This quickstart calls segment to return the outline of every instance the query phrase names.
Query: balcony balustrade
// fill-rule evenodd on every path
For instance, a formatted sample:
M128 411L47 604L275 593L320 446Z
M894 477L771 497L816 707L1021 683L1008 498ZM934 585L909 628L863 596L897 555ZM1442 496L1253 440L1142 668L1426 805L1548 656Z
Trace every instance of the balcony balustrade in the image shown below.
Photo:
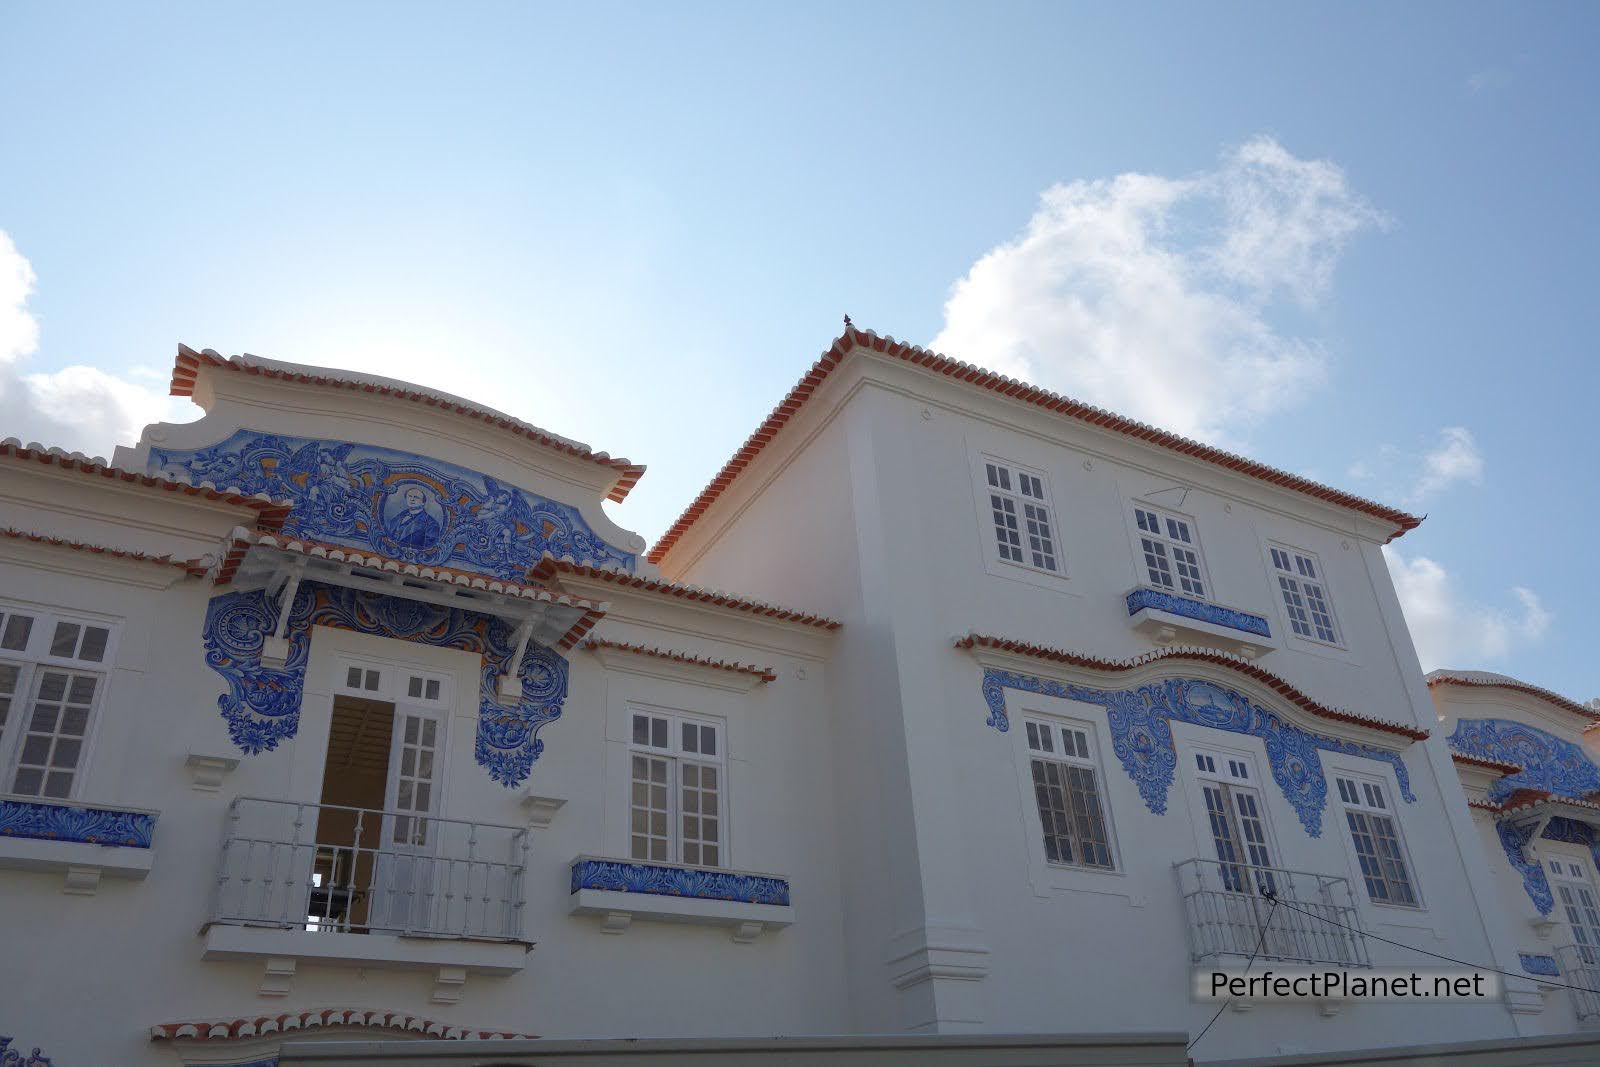
M270 927L314 933L358 933L440 938L515 941L523 940L524 882L530 843L529 829L405 812L244 797L232 801L218 872L213 924Z
M1330 964L1349 967L1372 966L1348 878L1324 874L1204 859L1190 859L1175 866L1190 933L1193 962L1257 959L1300 964ZM1268 893L1287 906L1276 907Z
M1578 1022L1591 1022L1600 1019L1600 948L1590 946L1570 945L1555 949L1560 975L1559 981L1569 985Z

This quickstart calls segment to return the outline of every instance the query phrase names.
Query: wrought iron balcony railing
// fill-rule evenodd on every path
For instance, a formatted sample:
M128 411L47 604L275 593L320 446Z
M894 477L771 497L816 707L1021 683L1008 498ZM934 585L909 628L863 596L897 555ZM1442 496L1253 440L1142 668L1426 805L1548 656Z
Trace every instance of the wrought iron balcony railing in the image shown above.
M1372 966L1347 877L1204 859L1190 859L1175 866L1190 933L1193 962L1258 959L1304 964L1331 964L1353 967ZM1284 905L1274 908L1273 896Z
M528 829L404 812L244 797L232 801L218 872L213 923L317 931L522 941L525 874L530 842Z
M1582 1022L1600 1018L1600 947L1592 946L1568 945L1555 950L1560 974L1559 980L1570 987L1577 1019Z

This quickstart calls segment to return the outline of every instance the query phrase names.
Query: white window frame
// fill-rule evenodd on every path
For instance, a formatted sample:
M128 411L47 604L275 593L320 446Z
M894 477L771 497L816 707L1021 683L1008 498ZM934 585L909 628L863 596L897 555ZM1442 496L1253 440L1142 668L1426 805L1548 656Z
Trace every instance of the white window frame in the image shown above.
M1037 862L1052 871L1091 874L1121 874L1123 869L1107 786L1108 781L1101 758L1101 748L1094 724L1088 721L1029 710L1016 715L1013 730L1017 737L1018 772L1026 799L1026 822L1030 831L1031 851ZM1038 805L1033 768L1034 759L1090 770L1092 774L1110 866L1049 859L1045 845L1045 831ZM1063 731L1073 731L1083 737L1088 755L1063 752ZM1051 731L1054 751L1046 752L1035 749L1031 744L1030 725L1037 730ZM1081 844L1074 834L1074 844L1081 849Z
M977 456L976 469L978 500L988 558L1010 567L1058 578L1066 577L1059 520L1048 476L1038 468L990 453ZM1015 520L1016 549L1021 558L1013 559L999 544L996 497L1011 507L1008 517ZM1035 530L1030 531L1030 522L1041 522L1047 527L1042 536ZM1031 508L1042 513L1042 517L1027 514ZM1045 547L1035 547L1039 538L1045 540ZM1037 562L1042 557L1048 564Z
M1426 910L1416 865L1410 853L1406 835L1395 799L1399 794L1393 783L1384 777L1330 767L1326 772L1330 779L1330 796L1339 804L1341 829L1353 866L1353 881L1359 898L1376 907L1398 909L1410 912ZM1373 895L1362 866L1348 812L1355 812L1388 819L1392 826L1413 900L1409 902L1376 899ZM1354 785L1356 800L1351 801L1340 781ZM1374 790L1379 803L1373 803Z
M1201 858L1226 866L1230 862L1217 855L1215 835L1210 822L1211 814L1204 793L1208 784L1221 787L1226 797L1229 830L1239 856L1233 863L1240 871L1237 886L1228 882L1228 875L1219 875L1224 886L1235 892L1259 895L1262 888L1276 888L1272 873L1247 876L1242 872L1264 867L1269 871L1288 869L1275 832L1267 781L1260 773L1260 763L1251 752L1193 742L1179 745L1194 790L1196 829ZM1244 816L1238 810L1238 794L1249 793L1257 810L1254 816L1260 827L1268 862L1261 865L1250 850L1252 844L1244 830Z
M3 642L13 614L33 619L22 649L0 648L0 663L17 668L16 688L4 727L0 729L0 793L21 796L43 803L61 803L81 799L93 754L93 747L118 650L120 620L81 612L12 601L0 601L0 642ZM97 680L66 796L48 796L42 791L46 780L41 779L41 792L34 794L16 794L16 779L37 696L40 673L52 669L93 676ZM106 630L105 647L96 661L52 654L51 649L59 623ZM81 648L85 632L80 630L76 651Z
M1140 585L1181 596L1212 603L1220 603L1208 569L1196 520L1190 515L1136 498L1131 500L1128 514L1135 563ZM1200 587L1198 593L1192 589L1193 582L1179 571L1183 564L1177 556L1178 551L1192 553ZM1159 569L1152 566L1147 553L1146 540L1154 542L1157 548L1153 553L1166 561L1168 581L1163 581L1157 576ZM1152 532L1145 528L1140 517L1140 512L1156 516L1160 530ZM1189 535L1187 542L1173 531L1172 523L1180 524Z
M453 673L435 668L426 668L403 662L356 655L340 654L334 660L332 690L336 696L351 696L394 704L398 708L403 705L434 711L450 712L453 708ZM416 696L410 695L410 683L413 679L422 681L423 692ZM361 685L350 685L351 670L362 671ZM438 682L437 690L431 697L427 693L427 687ZM371 673L377 675L375 688L369 684Z
M714 716L630 701L626 704L627 800L624 804L624 854L631 862L654 863L717 870L732 870L728 730L727 721ZM633 760L636 755L657 758L667 761L667 856L664 860L633 856ZM685 763L715 767L718 776L716 817L718 821L717 862L710 864L683 860L685 844L682 809L683 769ZM639 744L634 737L634 715L667 720L667 745ZM712 728L715 732L717 753L711 754L684 750L684 725ZM702 837L693 842L703 848L707 844Z
M1596 864L1589 850L1562 842L1555 842L1539 839L1534 847L1536 858L1543 866L1555 903L1555 912L1568 928L1567 933L1571 944L1587 967L1600 966L1600 940L1587 944L1581 942L1570 916L1565 913L1567 905L1561 893L1562 884L1572 887L1580 886L1587 890L1593 900L1600 901L1600 879L1596 872ZM1582 921L1584 935L1594 939L1597 923Z
M1292 637L1331 648L1344 649L1343 633L1334 604L1325 569L1316 553L1281 542L1268 542L1268 570L1288 632ZM1321 610L1326 616L1331 637L1322 636L1323 625L1317 620L1317 609L1313 605L1313 594L1321 600ZM1316 590L1315 595L1308 590L1308 584ZM1300 625L1305 625L1306 633L1300 630Z

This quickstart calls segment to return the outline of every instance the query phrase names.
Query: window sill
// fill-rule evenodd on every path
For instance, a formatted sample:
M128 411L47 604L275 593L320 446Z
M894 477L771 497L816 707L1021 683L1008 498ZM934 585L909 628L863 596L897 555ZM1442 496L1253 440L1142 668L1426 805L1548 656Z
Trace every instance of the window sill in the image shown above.
M789 901L789 882L781 877L747 872L581 856L573 861L569 914L602 916L601 931L612 934L625 933L634 919L729 927L736 942L749 943L767 929L781 929L793 923L793 908Z
M94 895L103 876L134 880L143 880L153 867L152 837L158 812L134 809L122 810L98 806L8 795L0 797L0 868L61 873L64 877L63 891L75 895Z
M1148 586L1136 586L1125 594L1130 626L1148 636L1158 645L1185 643L1217 648L1253 660L1265 655L1278 647L1265 616Z

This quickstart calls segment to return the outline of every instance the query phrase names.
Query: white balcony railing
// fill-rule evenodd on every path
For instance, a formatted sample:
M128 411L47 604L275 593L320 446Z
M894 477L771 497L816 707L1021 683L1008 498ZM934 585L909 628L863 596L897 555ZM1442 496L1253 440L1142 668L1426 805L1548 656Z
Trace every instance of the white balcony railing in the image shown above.
M1570 987L1577 1019L1581 1022L1600 1018L1600 948L1586 946L1570 945L1555 949L1561 981Z
M213 923L318 931L521 941L525 875L530 841L527 828L334 805L242 797L232 801L219 867Z
M1194 858L1175 865L1190 932L1193 962L1256 958L1295 963L1371 967L1348 878L1331 875ZM1274 908L1273 896L1284 905Z

